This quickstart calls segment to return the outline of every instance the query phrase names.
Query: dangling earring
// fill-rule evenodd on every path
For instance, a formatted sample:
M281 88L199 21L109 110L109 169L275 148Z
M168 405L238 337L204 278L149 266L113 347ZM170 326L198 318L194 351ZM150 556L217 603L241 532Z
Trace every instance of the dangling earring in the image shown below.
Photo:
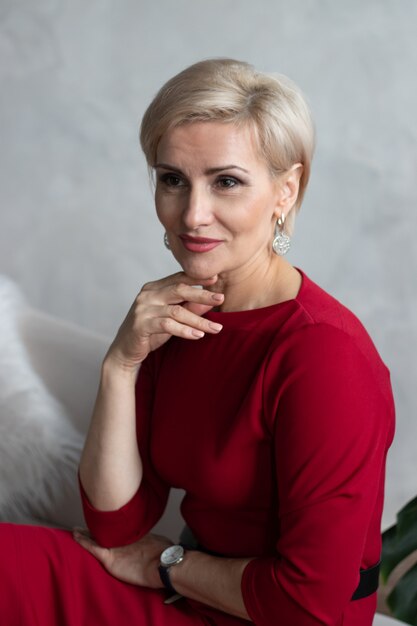
M168 238L167 233L165 232L163 240L164 242L165 247L169 250L171 250Z
M278 218L275 229L275 234L274 239L272 245L273 250L277 255L282 256L286 254L290 248L290 238L284 231L285 215L283 212L279 218Z

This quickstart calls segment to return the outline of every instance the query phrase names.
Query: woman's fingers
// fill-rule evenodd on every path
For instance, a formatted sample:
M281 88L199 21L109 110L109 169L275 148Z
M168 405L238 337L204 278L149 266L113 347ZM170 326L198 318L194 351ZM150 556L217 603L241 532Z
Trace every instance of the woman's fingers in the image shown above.
M105 565L108 566L108 562L110 557L110 551L106 548L99 546L89 535L88 531L86 532L82 529L77 528L73 530L73 536L76 542L89 552L96 558Z
M206 289L217 282L217 276L198 281L181 272L153 282L146 284L136 298L120 328L107 356L125 369L137 372L138 365L145 359L149 353L162 345L173 336L189 339L199 339L207 333L217 334L223 327L201 316L214 307L221 305L224 300L223 294Z
M174 305L169 305L167 308L168 315L176 321L183 325L187 326L198 331L216 334L222 330L222 325L202 317L194 312L178 304Z
M184 282L178 282L160 286L157 290L153 288L144 287L138 295L136 302L139 305L150 303L155 304L176 304L188 302L193 302L197 304L201 304L211 308L219 305L223 302L224 298L223 294L211 291L188 284Z
M222 325L213 322L202 317L203 314L222 303L224 299L223 294L209 291L203 288L195 288L194 281L182 273L180 273L145 286L139 294L134 305L135 326L143 338L155 335L177 336L190 339L199 339L207 333L216 334L222 329ZM217 276L207 280L215 283Z
M201 338L205 333L216 334L222 330L222 325L211 321L193 312L181 304L174 304L161 307L154 307L150 308L148 317L144 326L143 331L149 336L155 334L165 333L171 335L187 338ZM208 309L213 307L207 307Z
M209 286L214 284L217 280L217 275L204 279L196 279L187 275L183 272L178 272L158 280L147 283L142 287L142 290L153 290L153 291L181 283L191 286L196 285L203 286Z
M213 308L213 306L211 305L200 304L191 302L187 302L183 304L184 308L199 316L202 316Z
M224 295L220 293L210 291L206 289L188 285L184 283L179 283L168 288L167 296L170 300L170 303L181 302L193 302L207 305L212 307L220 305L224 299Z

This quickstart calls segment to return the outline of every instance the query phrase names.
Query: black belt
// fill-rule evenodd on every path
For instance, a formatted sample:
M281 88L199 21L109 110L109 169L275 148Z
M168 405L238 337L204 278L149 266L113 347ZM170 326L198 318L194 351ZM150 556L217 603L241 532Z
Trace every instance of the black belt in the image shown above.
M351 599L351 601L359 600L368 597L377 591L379 584L380 561L378 563L370 568L364 570L360 570L360 578L359 583ZM189 527L185 526L181 534L180 539L181 543L185 548L197 550L204 552L213 556L221 557L225 555L208 549L198 543Z
M379 584L380 562L377 563L377 564L370 568L364 570L360 570L360 580L358 586L355 591L351 599L352 601L361 599L369 596L377 591Z

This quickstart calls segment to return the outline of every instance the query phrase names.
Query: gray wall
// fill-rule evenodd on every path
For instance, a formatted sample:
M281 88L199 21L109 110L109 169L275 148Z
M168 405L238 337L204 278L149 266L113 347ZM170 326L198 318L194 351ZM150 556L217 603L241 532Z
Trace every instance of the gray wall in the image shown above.
M154 0L87 0L0 0L0 271L16 279L36 307L101 333L112 335L142 283L172 272L176 267L162 244L162 231L153 213L151 191L137 141L137 123L151 97L164 80L193 61L212 56L230 56L251 61L261 70L286 73L302 87L311 102L318 129L318 146L311 185L298 221L290 260L346 304L363 320L392 372L398 411L397 439L389 463L386 521L392 519L393 511L417 492L416 354L417 350L416 210L417 128L415 119L417 108L417 3L413 0L299 0L293 2L240 0Z

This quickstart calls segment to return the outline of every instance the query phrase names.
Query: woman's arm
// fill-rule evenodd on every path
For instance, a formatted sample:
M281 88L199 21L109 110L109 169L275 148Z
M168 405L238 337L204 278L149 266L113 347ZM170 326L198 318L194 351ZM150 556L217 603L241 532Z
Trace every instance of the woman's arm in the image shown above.
M135 383L140 366L150 353L162 345L173 336L181 337L189 340L197 340L207 333L216 334L221 328L200 316L223 301L223 295L204 289L194 289L194 280L181 272L145 285L135 300L104 360L98 394L80 465L80 480L91 507L104 512L115 511L129 503L141 485L143 469L137 442L137 418L146 422L148 415L136 414L148 412L142 406L138 412L135 402ZM218 278L214 277L199 282L206 286L212 286ZM146 442L140 441L141 446L146 446Z
M170 569L170 579L173 586L179 594L235 616L250 620L243 599L241 585L244 569L251 559L223 558L214 557L199 551L187 551L183 561Z
M273 623L333 626L340 621L342 614L357 616L353 619L346 617L346 622L360 624L370 623L374 608L375 594L357 602L350 602L359 581L359 570L374 566L380 559L380 520L382 508L384 473L386 454L393 437L394 411L388 373L368 341L353 338L341 330L323 323L308 326L294 334L270 368L265 378L266 400L269 415L276 415L274 432L277 490L279 498L279 534L276 546L277 557L263 557L252 560L245 570L242 583L245 605L253 621L260 625ZM278 395L273 391L277 381L275 372L286 372L286 382Z
M80 464L80 478L85 491L92 505L103 511L111 511L119 508L128 502L138 490L142 477L142 466L136 439L135 392L136 374L134 370L123 368L108 357L104 360L98 393Z
M225 558L214 557L199 551L187 550L183 562L170 568L170 577L171 583L179 594L235 616L250 620L243 601L241 586L243 571L251 559ZM113 576L127 583L155 589L163 588L158 569L161 552L172 543L169 539L153 534L149 534L132 544L117 548L108 549L98 545L85 531L77 530L73 533L75 540L96 557Z

